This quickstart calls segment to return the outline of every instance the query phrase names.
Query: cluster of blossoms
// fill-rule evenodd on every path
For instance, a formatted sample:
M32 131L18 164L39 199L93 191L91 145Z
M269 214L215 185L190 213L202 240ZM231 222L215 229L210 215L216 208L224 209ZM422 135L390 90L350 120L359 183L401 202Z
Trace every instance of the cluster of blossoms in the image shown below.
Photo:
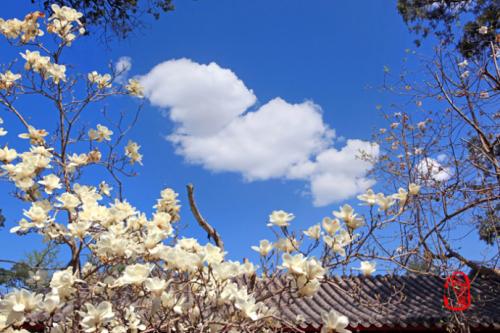
M66 81L66 67L67 66L55 63L52 63L49 56L42 56L39 51L33 51L26 50L26 52L20 55L26 60L25 67L26 70L31 70L35 72L40 74L45 79L50 78L57 84L61 81Z
M14 74L9 70L4 73L0 73L0 90L4 90L9 91L15 84L15 82L21 78L21 74Z
M4 35L7 39L17 39L19 38L22 43L27 43L35 40L36 37L43 36L44 32L40 28L38 21L39 18L43 18L44 14L40 12L29 13L22 21L16 18L5 20L0 17L0 34Z
M71 8L65 6L61 7L54 3L51 7L53 14L49 19L50 23L47 27L47 31L51 33L55 34L61 38L67 45L71 45L72 42L76 39L76 35L74 33L77 29L79 34L84 34L85 30L80 20L83 14Z
M410 195L418 195L421 186L414 183L410 183L407 190L403 188L399 188L397 193L386 197L383 193L374 193L374 191L370 189L365 192L357 197L360 201L364 202L366 205L371 206L377 205L379 208L377 210L387 212L397 201L401 210L406 204Z
M210 243L200 244L196 239L179 236L180 207L177 193L169 188L163 189L149 217L119 195L115 198L111 188L104 180L95 185L79 184L77 179L89 165L102 163L100 146L109 146L112 153L105 166L111 173L116 171L110 161L128 161L132 164L143 164L139 144L130 140L119 154L113 145L117 135L105 125L97 124L88 131L81 130L78 136L59 137L63 143L60 147L52 146L48 131L24 123L27 131L17 136L29 141L30 149L23 152L5 146L0 149L1 171L16 187L18 196L29 204L18 224L10 229L13 233L38 233L45 239L68 247L72 258L67 267L49 273L38 269L31 272L30 283L37 288L12 290L0 299L0 331L19 332L29 323L42 323L49 333L76 332L104 332L117 333L164 330L167 326L170 332L224 331L234 333L244 331L272 332L291 324L281 320L279 311L265 301L275 295L265 287L276 279L293 297L312 297L336 266L349 263L351 247L362 237L354 231L366 226L366 220L349 205L344 205L330 216L297 235L288 230L294 214L281 210L270 213L268 227L278 227L277 240L273 243L265 239L251 249L260 253L262 266L257 266L248 261L241 262L228 260L223 249ZM43 56L39 51L27 51L20 55L26 60L25 71L38 73L45 82L50 79L55 84L44 88L56 91L51 97L61 106L59 112L64 115L64 106L78 103L70 92L71 103L63 103L64 95L58 92L66 78L66 67L51 55ZM64 40L59 47L69 46L76 38L75 32L85 33L80 20L82 14L70 8L53 5L47 30ZM143 89L137 80L131 79L121 90L115 91L113 76L93 71L87 75L87 88L90 94L111 95L113 91L143 98ZM0 32L10 39L21 38L21 42L32 41L43 34L36 20L44 15L33 13L23 20L0 20ZM369 206L378 205L380 211L391 214L391 207L398 201L401 212L410 196L418 194L419 186L411 183L408 190L401 189L395 194L387 196L369 190L358 198ZM331 311L323 316L323 332L347 332L348 318ZM24 76L8 71L0 75L0 89L10 91ZM74 141L89 141L92 151L73 153ZM361 261L360 266L361 273L369 275L375 271L375 262ZM311 255L321 242L324 246L324 253L317 257ZM307 250L303 249L305 235L314 244ZM266 267L273 255L277 260L272 268ZM8 133L0 126L0 137ZM91 101L96 95L81 99Z

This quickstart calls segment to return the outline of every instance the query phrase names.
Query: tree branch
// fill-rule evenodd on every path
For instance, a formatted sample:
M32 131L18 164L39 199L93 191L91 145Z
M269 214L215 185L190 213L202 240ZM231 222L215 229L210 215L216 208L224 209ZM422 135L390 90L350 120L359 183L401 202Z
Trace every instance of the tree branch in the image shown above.
M209 239L213 239L216 245L222 250L224 250L224 244L221 237L217 231L204 219L199 211L195 202L194 195L194 187L191 183L187 185L188 196L190 207L193 214L198 223L207 233Z

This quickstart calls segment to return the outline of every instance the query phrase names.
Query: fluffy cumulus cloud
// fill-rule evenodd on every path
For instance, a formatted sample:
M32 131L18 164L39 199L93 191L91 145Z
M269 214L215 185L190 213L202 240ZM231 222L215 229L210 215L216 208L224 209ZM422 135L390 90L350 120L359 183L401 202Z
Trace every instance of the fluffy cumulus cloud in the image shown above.
M141 81L145 89L146 94L153 105L169 109L169 117L180 126L178 132L193 136L209 136L217 133L243 113L256 102L256 97L231 70L224 69L214 63L206 65L196 63L187 59L181 59L163 62L152 69Z
M288 177L295 179L306 179L310 181L310 189L314 200L314 204L318 206L326 205L333 202L337 202L355 195L366 190L375 184L375 181L366 177L367 171L371 169L371 159L377 157L379 153L379 147L369 142L351 139L347 141L345 146L340 149L330 148L323 151L316 156L315 161L307 161L306 163L292 167L289 172Z
M426 182L432 181L437 182L445 182L450 179L453 175L453 171L449 168L442 165L438 160L442 162L446 160L446 155L439 155L437 160L430 158L425 158L421 160L418 164L416 168L419 175L421 181Z
M258 107L250 108L256 104L256 96L231 70L223 68L215 63L201 64L186 59L162 62L141 78L145 93L151 103L168 111L168 116L178 127L167 137L174 145L177 153L183 156L188 162L201 165L207 169L219 172L238 172L248 181L272 179L295 179L307 181L316 206L325 205L351 197L373 185L373 181L365 176L371 167L370 163L359 158L363 151L377 157L379 148L362 140L347 140L344 147L334 149L335 132L323 120L321 108L312 102L290 103L278 97Z

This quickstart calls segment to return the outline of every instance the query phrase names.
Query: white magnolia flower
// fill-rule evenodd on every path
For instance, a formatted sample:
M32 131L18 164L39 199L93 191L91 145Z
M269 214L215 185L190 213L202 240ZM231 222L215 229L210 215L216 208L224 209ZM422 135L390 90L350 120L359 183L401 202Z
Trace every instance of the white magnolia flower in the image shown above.
M65 21L70 22L77 21L84 15L72 8L65 6L60 7L60 6L56 4L52 4L51 7L53 13L49 20L54 20Z
M296 287L298 291L299 296L304 297L310 297L314 295L319 289L321 285L321 283L317 280L308 280L306 276L298 276L295 280Z
M350 205L346 204L342 206L340 211L334 211L333 214L334 216L343 220L350 229L355 229L360 227L364 225L364 221L362 217L357 216L353 209Z
M166 280L156 277L152 277L154 278L147 278L144 283L145 288L153 294L159 297L167 287L168 285Z
M409 186L409 193L412 195L418 195L421 187L418 185L414 183L410 183Z
M340 221L337 219L332 219L328 217L324 217L322 221L322 225L325 230L329 235L333 236L340 228Z
M35 310L41 303L43 296L39 294L36 294L24 289L15 289L0 300L0 325L10 326L11 325L21 325L25 320L25 314ZM2 316L6 316L4 320L2 320ZM6 321L3 324L2 321Z
M62 194L56 199L61 203L56 205L56 207L58 207L62 209L73 210L81 204L81 202L77 196L71 193L66 192Z
M14 74L9 70L4 73L0 73L0 90L8 90L12 88L14 86L15 82L21 78L21 74Z
M94 71L88 74L88 80L93 84L97 84L98 88L101 89L111 87L111 75L109 74L100 75L97 71Z
M142 157L143 157L139 152L140 147L137 143L130 140L125 148L125 154L128 158L129 157L131 164L138 163L142 165Z
M135 264L131 265L128 265L125 269L122 276L116 281L118 285L126 285L130 284L137 285L142 284L147 278L152 270L153 266L149 264Z
M462 62L458 63L458 65L460 68L464 68L468 66L468 62L467 59L464 59Z
M287 269L289 273L293 274L297 274L301 275L305 274L306 264L306 258L301 254L291 255L288 253L284 253L282 256L282 264L281 268L283 269Z
M365 193L357 196L358 200L365 202L367 205L372 206L375 204L377 199L380 194L375 194L373 190L372 189L368 189Z
M99 192L103 195L110 197L111 193L112 187L111 187L104 181L102 181L99 185Z
M277 210L279 211L273 211L269 216L269 222L271 222L266 225L268 226L272 226L274 225L280 227L285 227L289 226L289 222L293 220L294 219L294 215L290 213L288 213L282 210Z
M59 177L53 174L49 174L49 175L44 176L41 181L38 181L38 183L44 186L44 189L47 194L52 194L55 189L61 189L62 187Z
M112 310L112 304L107 301L103 301L96 307L89 303L85 303L87 311L86 312L80 311L80 315L82 316L81 324L85 332L91 333L92 332L102 332L108 330L102 330L100 329L114 318L114 314Z
M74 153L74 154L68 156L68 159L70 163L68 165L68 169L72 170L77 167L80 167L89 163L89 159L87 155L85 153L79 154Z
M400 206L404 206L408 198L408 193L405 189L401 188L399 188L398 191L398 193L392 195L393 198L399 201Z
M68 267L66 270L56 271L53 275L50 284L50 286L56 294L63 298L71 295L72 291L74 290L73 285L77 280L74 275L72 271L72 267Z
M363 275L368 276L369 276L374 272L376 271L376 262L365 261L361 261L359 270L361 271Z
M323 325L320 333L351 333L351 331L345 328L349 325L349 321L347 317L338 313L334 310L332 310L328 313L323 313L321 317L322 317Z
M208 264L212 266L219 264L224 260L225 252L221 250L222 249L218 247L209 243L205 245L204 250L204 255L203 260Z
M138 80L133 79L129 79L128 81L128 85L126 85L125 89L132 95L140 98L144 97L144 93L143 88L140 84Z
M35 129L32 125L28 126L28 133L23 133L18 136L20 138L25 139L29 139L31 144L40 144L40 145L44 143L44 137L48 135L48 132L43 129Z
M90 129L88 133L90 139L98 142L107 141L111 141L111 136L113 133L113 131L109 130L107 127L100 124L97 124L97 129Z
M465 79L469 77L470 73L469 71L465 71L459 76L463 79Z
M344 248L350 244L353 240L353 238L347 231L342 229L343 230L340 230L338 234L333 237L328 236L324 236L323 239L326 245L327 245L332 248L334 252L342 256L346 256L346 252Z
M288 238L280 238L274 245L275 248L281 251L290 253L297 250L299 246L299 241L293 238L292 239Z
M321 226L318 224L317 224L310 227L305 231L304 232L305 235L315 240L316 240L320 239L321 235Z
M395 204L395 199L391 196L385 196L383 195L378 197L376 202L379 207L379 211L387 211L391 206Z
M68 229L73 237L80 239L82 239L86 237L91 226L91 222L87 221L76 221L68 225Z
M263 256L267 256L273 249L273 244L266 239L264 239L259 242L259 246L253 246L251 247L254 251L259 252L260 255Z

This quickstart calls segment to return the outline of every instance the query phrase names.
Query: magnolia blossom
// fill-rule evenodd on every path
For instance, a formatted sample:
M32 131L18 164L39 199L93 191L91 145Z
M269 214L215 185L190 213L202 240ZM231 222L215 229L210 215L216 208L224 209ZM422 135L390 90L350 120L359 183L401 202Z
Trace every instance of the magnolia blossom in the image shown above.
M324 242L333 249L334 252L340 255L345 257L346 256L346 252L344 248L350 244L353 241L353 237L345 230L341 229L338 234L337 233L334 237L328 236L324 236L323 239Z
M21 78L21 74L14 74L9 70L4 73L0 73L0 90L8 90L12 88L14 86L15 82Z
M99 192L104 195L108 197L112 194L111 193L112 187L111 187L104 181L103 181L99 183Z
M15 289L13 291L7 294L4 298L0 300L0 328L12 325L18 325L24 322L26 314L36 309L39 305L43 297L42 295L33 293L24 289L19 290ZM1 318L5 315L4 319Z
M111 87L111 75L109 74L100 75L96 70L92 72L88 74L88 79L92 84L96 84L100 90L101 89Z
M347 204L346 204L341 207L340 211L334 211L333 214L334 216L343 220L350 229L355 229L360 227L364 225L364 221L362 217L358 217L351 206Z
M376 203L379 207L379 211L387 211L391 206L395 204L395 200L394 197L381 195L382 196L378 196Z
M50 286L54 292L62 298L65 298L72 294L74 290L73 285L77 280L74 275L70 266L66 270L56 271L53 275L50 284Z
M418 185L414 183L410 183L409 186L409 193L412 195L418 195L421 187Z
M285 252L291 252L295 251L299 248L299 244L300 245L298 240L294 238L280 238L276 243L275 241L274 247L279 250Z
M361 201L365 202L367 205L372 206L376 204L377 199L380 194L375 194L373 190L372 189L368 189L365 193L357 196L357 198Z
M143 157L139 152L140 147L137 143L130 140L125 148L125 155L130 158L130 162L133 164L134 163L138 163L142 165L142 157Z
M320 333L351 333L351 331L345 328L349 325L349 321L347 317L338 313L334 310L332 310L328 313L323 313L322 315L323 325Z
M138 285L143 283L146 279L150 273L153 267L149 264L133 264L126 267L124 272L122 276L116 281L118 285L124 285L131 284Z
M401 207L405 205L407 201L408 197L408 193L405 189L401 188L399 188L398 191L398 193L392 195L392 199L393 198L399 201L399 204Z
M62 209L70 210L74 210L75 208L81 204L81 202L77 196L71 193L66 192L62 194L56 199L61 203L56 205L58 207Z
M59 177L53 174L49 174L49 175L44 176L41 181L37 182L45 187L44 188L44 189L47 194L52 194L55 189L61 189L62 187Z
M102 332L103 325L104 326L114 318L114 314L112 310L112 304L107 301L102 301L97 307L89 303L85 304L87 310L79 312L83 319L82 318L81 324L85 332L91 333L92 332Z
M266 239L264 239L259 242L259 246L251 246L251 248L255 251L260 252L258 253L262 256L267 256L273 249L273 244Z
M288 253L283 253L282 258L283 262L281 267L284 269L288 269L289 272L293 274L304 274L305 272L305 266L306 260L302 254L291 255Z
M361 271L363 275L368 276L370 276L376 269L376 262L365 261L361 261L360 264L359 270Z
M157 296L161 296L161 295L168 285L166 281L157 277L152 277L154 278L147 278L144 283L145 288L152 293Z
M33 126L28 126L28 133L23 133L19 135L19 138L25 139L29 139L31 144L38 144L40 145L44 143L44 137L48 135L48 134L49 133L42 129L39 130L34 128Z
M269 222L271 222L266 225L270 226L274 226L273 225L280 227L285 227L289 226L289 222L294 219L294 215L290 213L288 213L282 210L277 210L279 211L273 211L269 216Z
M43 31L39 28L38 19L44 16L42 12L37 11L27 14L23 20L20 20L16 18L7 20L0 19L0 33L4 35L6 38L13 39L20 38L21 43L26 43L34 41L38 37L44 35Z
M87 221L77 221L79 222L74 222L68 225L68 229L73 237L77 238L82 239L87 235L88 231L91 226L91 223Z
M334 235L340 228L340 221L337 219L332 219L328 217L325 217L322 221L322 225L326 232L330 235Z
M317 224L310 227L305 231L304 232L305 235L315 240L316 240L320 239L321 235L321 226L318 224Z
M132 95L141 98L144 96L144 91L143 93L144 88L140 85L139 81L138 81L134 79L129 79L128 81L128 85L125 86L126 90Z
M93 129L89 130L88 134L90 139L98 142L107 141L111 141L111 136L113 133L113 131L109 130L107 127L100 124L97 124L97 129Z

